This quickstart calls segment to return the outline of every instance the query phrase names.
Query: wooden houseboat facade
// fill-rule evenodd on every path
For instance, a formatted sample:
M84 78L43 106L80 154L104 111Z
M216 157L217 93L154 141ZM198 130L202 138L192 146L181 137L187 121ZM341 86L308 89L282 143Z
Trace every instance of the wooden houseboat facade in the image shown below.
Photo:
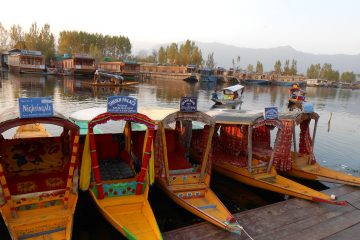
M100 62L98 65L98 70L103 71L105 71L111 73L118 73L122 75L123 77L128 78L134 78L138 76L140 72L140 64L133 62L125 62L119 61L113 62L109 62L103 61L105 62Z
M188 80L197 81L196 74L196 68L192 66L194 65L182 66L160 66L153 64L145 64L140 66L140 70L141 74L147 75L151 77L152 78L173 79L180 80Z
M65 59L62 62L63 71L62 72L83 75L93 75L96 69L95 68L95 59L87 55L75 55L71 58Z
M13 51L9 51L10 55L8 55L8 62L7 62L9 69L11 72L20 73L33 73L44 72L45 70L45 59L41 52L39 51L21 50L17 49Z

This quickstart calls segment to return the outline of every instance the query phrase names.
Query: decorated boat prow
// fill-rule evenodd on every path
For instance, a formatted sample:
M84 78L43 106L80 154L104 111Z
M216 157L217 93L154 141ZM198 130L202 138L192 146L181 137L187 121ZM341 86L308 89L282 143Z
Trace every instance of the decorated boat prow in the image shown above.
M214 120L206 114L196 110L196 98L182 98L181 103L181 110L166 116L158 125L155 148L156 153L155 170L159 187L175 202L187 210L207 221L229 231L240 234L242 227L237 220L227 209L210 188L211 164L209 157L211 142L215 124ZM208 130L203 136L206 143L203 147L203 152L199 164L193 162L189 154L191 149L190 148L192 127L193 123L202 125Z
M21 98L19 102L20 108L7 110L0 115L0 139L1 147L0 170L0 197L1 213L7 226L12 239L47 239L70 240L72 235L73 217L78 197L77 193L78 185L78 161L77 157L79 134L79 128L60 114L53 112L51 98ZM42 128L44 124L51 125L58 130L61 134L51 136ZM10 136L8 130L19 127L14 136Z
M147 177L149 164L152 165L153 160L152 147L155 123L151 119L144 115L137 112L137 100L130 97L118 96L108 97L108 106L107 111L96 116L88 122L88 132L85 141L81 170L80 181L80 188L83 190L89 190L90 195L101 213L108 222L128 239L162 239L162 237L148 199L149 186L152 182L153 174ZM109 121L116 123L117 131L113 130L109 133L105 132L94 134L94 127L100 125L105 124ZM141 125L142 127L136 129L134 125Z

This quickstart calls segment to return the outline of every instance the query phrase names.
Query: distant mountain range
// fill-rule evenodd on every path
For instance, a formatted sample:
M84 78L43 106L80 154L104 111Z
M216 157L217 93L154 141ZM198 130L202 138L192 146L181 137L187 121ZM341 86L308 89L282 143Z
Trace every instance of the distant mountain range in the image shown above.
M240 66L244 69L249 64L256 66L256 62L259 61L263 64L264 71L270 71L274 69L275 60L281 60L283 66L286 59L292 60L293 59L297 60L298 73L306 73L307 68L312 64L320 63L321 64L328 63L332 64L333 69L341 72L348 71L352 71L355 73L360 73L360 54L355 55L339 54L332 55L328 54L315 54L302 52L295 49L290 46L285 46L263 49L245 48L219 43L212 43L196 42L196 44L202 50L204 60L213 51L215 60L217 66L227 68L232 67L232 59L234 59L236 64L237 55L241 57ZM170 44L155 44L149 49L149 45L141 49L146 49L148 53L151 53L152 49L158 49L161 45L166 46ZM138 51L139 51L141 46L135 44Z

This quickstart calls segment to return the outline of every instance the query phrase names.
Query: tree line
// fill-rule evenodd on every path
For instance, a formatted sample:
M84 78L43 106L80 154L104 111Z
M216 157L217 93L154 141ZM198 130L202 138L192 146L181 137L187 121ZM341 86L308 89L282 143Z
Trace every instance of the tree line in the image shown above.
M157 52L157 62L162 65L167 65L165 64L174 65L186 65L190 64L201 65L203 64L203 59L202 54L200 48L196 46L195 42L188 40L186 40L185 43L179 45L176 43L171 43L170 45L166 46L161 46Z
M118 59L128 57L131 53L131 44L129 38L120 35L118 36L105 35L97 33L90 33L82 31L61 31L59 34L58 45L58 49L55 48L55 39L54 35L51 31L49 24L44 24L41 28L35 23L32 24L28 31L24 31L20 25L12 25L8 31L0 22L0 51L8 50L14 48L30 50L37 50L43 53L47 61L54 57L56 53L62 54L66 53L71 54L81 53L88 54L97 59L100 59L104 57L110 57Z
M344 72L340 75L339 71L335 70L332 69L332 65L328 63L324 63L322 66L318 63L319 64L311 64L309 68L307 70L307 77L310 78L317 79L317 78L330 80L331 81L335 81L354 82L356 79L356 75L352 72Z

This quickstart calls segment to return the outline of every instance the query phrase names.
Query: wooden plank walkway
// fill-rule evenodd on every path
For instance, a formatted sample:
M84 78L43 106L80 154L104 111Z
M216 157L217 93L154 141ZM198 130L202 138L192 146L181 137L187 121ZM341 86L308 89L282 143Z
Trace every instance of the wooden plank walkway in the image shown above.
M323 191L329 194L335 194L339 200L345 200L351 203L347 206L338 206L321 203L317 203L295 198L269 205L235 214L239 221L252 238L259 240L277 240L298 239L315 240L319 239L326 240L335 240L360 239L360 188L345 186L334 188ZM185 240L189 239L194 240L217 239L250 239L244 235L240 236L225 231L209 223L204 222L164 233L164 239L179 240Z

